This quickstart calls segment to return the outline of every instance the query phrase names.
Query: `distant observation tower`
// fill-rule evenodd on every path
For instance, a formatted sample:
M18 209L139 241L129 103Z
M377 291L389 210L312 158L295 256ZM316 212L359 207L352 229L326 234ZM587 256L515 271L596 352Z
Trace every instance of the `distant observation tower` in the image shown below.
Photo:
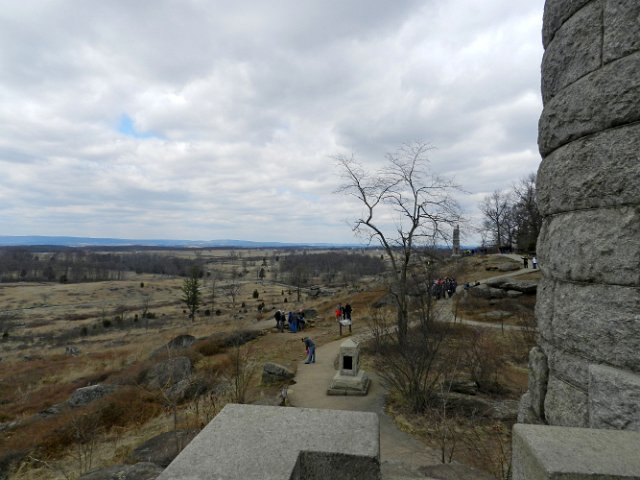
M453 243L452 256L456 257L461 255L460 254L460 234L459 225L456 225L453 230Z

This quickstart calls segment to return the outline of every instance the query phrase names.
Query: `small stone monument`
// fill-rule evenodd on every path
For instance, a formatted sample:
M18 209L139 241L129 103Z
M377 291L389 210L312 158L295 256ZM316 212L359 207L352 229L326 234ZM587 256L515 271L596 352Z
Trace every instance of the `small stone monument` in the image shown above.
M349 395L362 396L367 395L370 382L369 378L364 371L359 369L359 355L360 351L359 344L350 338L341 344L340 349L339 367L337 372L334 376L327 393L329 395Z

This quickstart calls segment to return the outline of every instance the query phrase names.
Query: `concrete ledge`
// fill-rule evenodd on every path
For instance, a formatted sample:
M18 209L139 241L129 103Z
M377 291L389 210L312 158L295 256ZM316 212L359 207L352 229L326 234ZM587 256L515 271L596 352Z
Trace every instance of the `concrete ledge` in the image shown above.
M167 468L157 479L162 480L178 479L187 480L213 479L220 480L243 479L283 480L339 478L353 480L380 479L379 450L379 423L376 413L230 404L226 406Z
M516 424L513 429L513 480L580 480L584 479L595 480L640 480L640 432L588 429L534 425Z

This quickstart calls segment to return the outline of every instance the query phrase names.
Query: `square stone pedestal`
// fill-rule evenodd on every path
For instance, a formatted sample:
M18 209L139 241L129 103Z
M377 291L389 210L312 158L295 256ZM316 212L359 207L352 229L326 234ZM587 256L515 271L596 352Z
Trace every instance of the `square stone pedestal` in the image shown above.
M370 381L365 372L359 369L359 345L350 338L341 344L340 349L340 360L339 369L333 379L327 392L328 395L367 395Z

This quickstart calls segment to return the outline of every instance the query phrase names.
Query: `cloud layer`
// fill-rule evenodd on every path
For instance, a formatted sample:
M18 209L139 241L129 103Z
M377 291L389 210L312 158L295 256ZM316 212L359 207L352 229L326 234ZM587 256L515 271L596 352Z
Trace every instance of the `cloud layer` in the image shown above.
M540 37L543 0L398 0L221 1L177 0L87 2L36 0L10 3L0 13L0 224L5 235L61 235L193 239L235 238L249 240L317 242L354 242L347 220L359 214L359 205L332 193L341 181L331 156L352 153L369 168L378 168L386 153L416 139L433 144L432 167L438 174L452 177L470 193L458 199L470 218L477 215L477 203L487 192L504 188L538 167L539 159L536 144L537 120L540 114L539 67L542 51Z

